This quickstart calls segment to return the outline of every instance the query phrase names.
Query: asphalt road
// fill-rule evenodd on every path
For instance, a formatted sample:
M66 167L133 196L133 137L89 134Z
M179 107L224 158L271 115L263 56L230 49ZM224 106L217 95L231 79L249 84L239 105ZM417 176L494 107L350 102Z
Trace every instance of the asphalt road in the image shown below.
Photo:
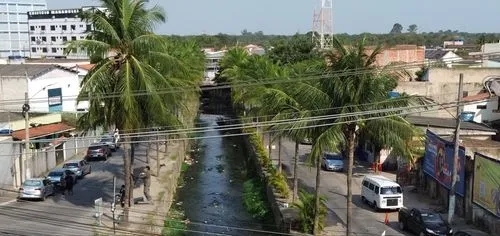
M384 224L385 216L385 212L376 212L369 206L361 202L360 194L362 179L364 175L371 173L371 171L363 166L356 165L353 173L354 177L353 182L353 225L352 227L353 235L381 235L385 230L385 235L408 235L399 231L397 223L397 212L393 212L389 213L390 222L389 226ZM321 183L320 188L321 194L327 198L328 216L326 220L325 231L325 235L345 235L346 209L346 196L347 192L346 179L346 174L342 173L321 171ZM307 190L309 192L314 192L316 173L316 168L310 166L306 161L306 156L310 153L311 145L300 145L298 174L299 180L299 188ZM281 149L283 163L287 172L291 175L293 168L294 143L283 140ZM274 144L275 148L272 152L274 161L278 158L278 145Z
M0 206L0 235L94 235L94 229L96 222L94 204L94 200L102 197L104 202L110 203L113 198L113 176L117 175L117 179L122 179L122 153L119 149L106 162L102 161L98 161L90 162L92 173L77 181L79 182L74 186L74 194L70 196L63 196L61 192L49 197L44 201L16 201Z

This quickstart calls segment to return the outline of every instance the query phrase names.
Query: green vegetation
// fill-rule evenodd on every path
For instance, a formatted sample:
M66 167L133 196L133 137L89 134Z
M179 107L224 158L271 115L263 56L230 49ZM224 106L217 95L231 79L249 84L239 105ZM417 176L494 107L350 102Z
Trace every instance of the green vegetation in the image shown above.
M185 230L187 229L187 225L184 221L186 220L184 214L181 210L176 208L172 205L168 214L165 219L164 224L164 228L162 234L162 235L167 236L181 236L186 235Z
M309 233L313 233L315 213L315 195L306 192L301 190L299 193L299 200L291 205L299 210L299 225L301 232L311 234ZM327 214L326 199L325 197L320 197L319 218L319 227L320 232L324 228L324 224L325 218Z
M265 184L261 181L257 179L250 179L245 181L243 185L243 203L248 212L255 218L259 219L263 219L267 217L271 211L268 202L267 203Z

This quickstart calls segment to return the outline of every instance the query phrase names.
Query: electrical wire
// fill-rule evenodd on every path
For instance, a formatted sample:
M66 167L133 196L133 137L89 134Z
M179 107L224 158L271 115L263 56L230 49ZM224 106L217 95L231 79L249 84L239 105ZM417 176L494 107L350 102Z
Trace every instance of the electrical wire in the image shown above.
M449 103L434 104L430 104L411 106L391 108L375 110L360 111L356 112L318 116L304 117L288 119L256 122L251 122L239 124L232 124L219 126L218 130L222 131L237 130L242 128L257 127L266 127L276 125L288 124L300 121L319 121L340 118L345 118L364 115L374 115L378 113L391 112L397 112L405 110L438 106L446 106L452 104L457 104L457 102L447 102ZM126 133L121 135L121 139L128 138L133 138L156 137L159 135L173 135L190 134L204 132L208 128L204 127L192 127L194 128L189 128L173 130L155 131L147 131L132 133ZM29 141L32 143L48 143L61 139L59 138L53 138L51 139L39 139ZM485 100L475 100L471 101L463 101L459 104L464 105L474 104ZM93 140L104 137L102 136L91 136L79 140ZM343 109L344 107L327 108L326 110L332 110ZM25 143L25 141L8 141L11 143ZM356 107L365 106L368 104L361 104L350 107ZM285 114L296 114L293 112L288 113L282 113ZM249 117L244 119L250 119Z
M198 137L193 137L161 139L154 140L154 142L182 141L190 140L194 140L214 138L220 138L240 136L244 136L255 133L255 132L250 133L246 132L231 134L218 135ZM439 108L422 110L421 111L403 112L399 113L373 117L359 119L365 121L372 120L396 116L411 115L409 114L424 113L434 111L444 110L450 108L457 107L457 105L450 105L446 106L440 106ZM346 124L354 121L349 121L336 122L332 122L328 123L311 125L300 127L292 127L285 129L278 129L267 131L263 131L260 133L270 133L280 131L285 131L305 129L312 128L324 127L333 125ZM120 144L130 144L147 143L151 143L150 139L143 141L128 141L120 142ZM24 153L13 153L9 154L0 154L0 157L4 156L9 157L18 155L22 155ZM37 153L50 152L48 151L42 151ZM71 149L82 149L80 148L68 148ZM252 128L256 126L251 126L247 128ZM451 104L455 104L458 102L453 102ZM10 141L13 142L19 142L17 141ZM11 143L9 142L3 142L6 143ZM57 149L60 150L65 150L63 149ZM474 104L473 102L468 102ZM330 117L326 119L331 119Z
M431 65L434 63L424 62L417 62L415 63L408 63L401 65L391 65L381 69L354 69L322 73L317 77L308 77L304 78L300 77L281 79L262 79L258 82L251 83L245 82L236 83L213 87L197 88L193 88L190 86L180 86L162 90L139 92L134 91L130 96L144 96L154 94L167 94L185 92L193 92L206 91L230 88L237 88L264 85L268 85L284 83L293 83L301 81L307 81L328 78L332 76L344 76L361 75L383 70L386 71L394 71L404 69L419 68L426 65ZM5 99L0 101L0 105L11 105L16 104L20 105L25 103L25 99ZM109 95L99 96L100 99L115 98L122 97L122 94L111 94ZM46 98L41 98L39 99L30 99L30 103L46 103ZM68 96L60 97L63 101L68 99L72 101L76 100L78 96ZM499 57L500 57L499 52L491 53ZM440 64L439 61L433 64Z

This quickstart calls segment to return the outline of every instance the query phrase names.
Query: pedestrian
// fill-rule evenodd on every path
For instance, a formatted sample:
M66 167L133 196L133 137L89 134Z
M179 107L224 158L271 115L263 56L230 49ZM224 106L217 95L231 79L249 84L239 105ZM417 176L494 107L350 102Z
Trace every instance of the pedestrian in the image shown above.
M66 185L66 189L68 193L68 195L73 195L73 187L74 181L72 176L70 175L66 175L65 180Z
M151 202L152 199L150 193L151 178L150 167L148 166L146 166L140 176L143 180L144 194L148 202Z

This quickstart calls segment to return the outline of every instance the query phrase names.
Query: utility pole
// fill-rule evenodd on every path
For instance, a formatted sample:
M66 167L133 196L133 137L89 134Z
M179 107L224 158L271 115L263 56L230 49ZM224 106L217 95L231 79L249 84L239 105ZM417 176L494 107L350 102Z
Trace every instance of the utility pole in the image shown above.
M458 95L457 106L456 125L454 141L454 151L452 171L452 179L450 191L449 196L448 218L448 222L451 226L452 223L455 209L455 197L457 178L457 168L459 160L460 136L459 136L461 121L461 117L462 103L461 105L463 94L463 75L461 72L459 79L459 84Z
M25 151L24 155L21 155L19 164L20 174L20 184L22 184L25 179L26 172L25 159L27 162L30 150L29 143L29 127L30 129L29 120L29 112L30 108L29 103L29 96L28 92L25 92L25 104L23 104L22 108L23 114L24 112L25 124Z
M157 137L156 152L157 168L156 172L158 179L160 175L160 169L161 165L160 160L160 144L159 127L157 130ZM166 143L165 145L167 145Z

